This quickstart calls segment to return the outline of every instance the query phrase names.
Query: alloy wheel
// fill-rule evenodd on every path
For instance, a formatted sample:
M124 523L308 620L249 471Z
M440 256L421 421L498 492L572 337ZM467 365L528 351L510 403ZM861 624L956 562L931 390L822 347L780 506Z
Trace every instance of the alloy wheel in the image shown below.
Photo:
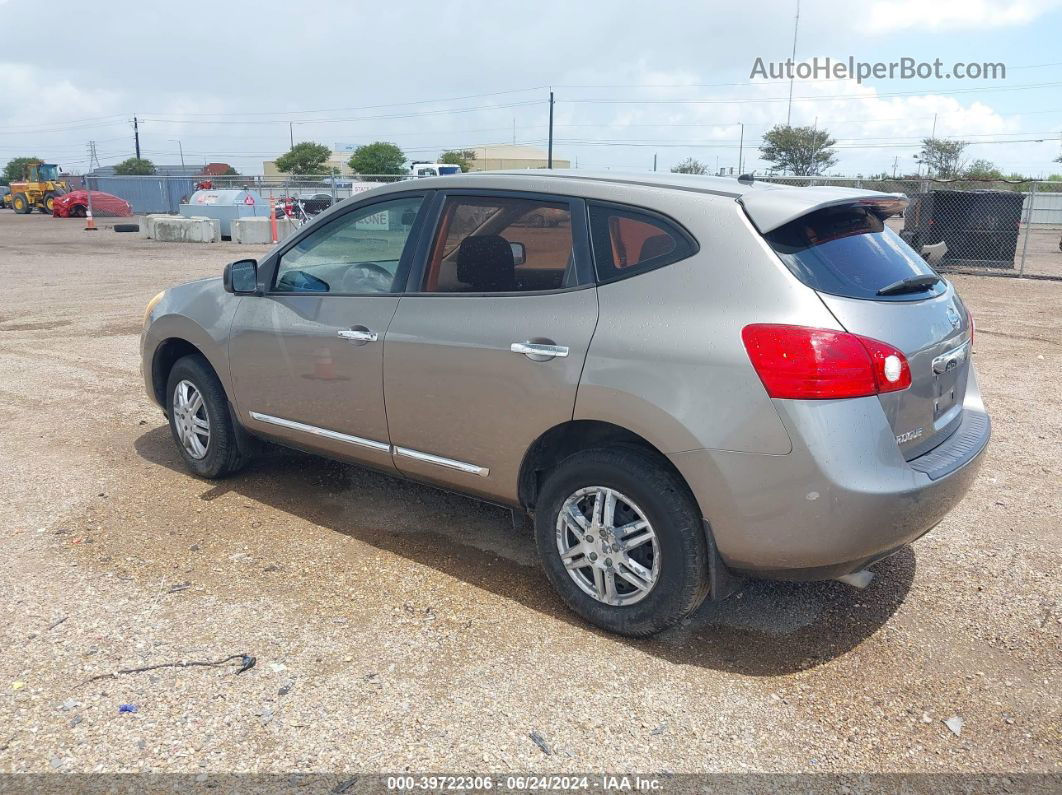
M204 400L197 387L189 380L182 380L175 387L173 398L173 421L180 441L186 452L194 459L201 459L206 456L210 440L210 420Z
M583 592L600 602L614 606L628 606L645 598L657 584L660 571L660 551L657 535L642 510L629 498L614 489L601 486L581 488L565 500L558 515L556 527L556 543L562 562L571 578Z

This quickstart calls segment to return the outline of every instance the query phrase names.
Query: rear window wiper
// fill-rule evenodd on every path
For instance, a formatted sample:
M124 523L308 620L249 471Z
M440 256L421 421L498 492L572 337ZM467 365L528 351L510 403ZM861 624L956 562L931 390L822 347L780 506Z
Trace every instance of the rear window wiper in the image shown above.
M942 280L939 276L932 274L927 275L913 276L892 283L878 290L876 295L885 296L929 290Z

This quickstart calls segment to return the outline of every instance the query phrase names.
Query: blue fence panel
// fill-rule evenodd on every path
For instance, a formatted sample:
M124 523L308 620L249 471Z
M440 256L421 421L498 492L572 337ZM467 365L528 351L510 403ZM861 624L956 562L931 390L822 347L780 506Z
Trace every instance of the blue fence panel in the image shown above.
M128 201L131 205L134 213L140 214L153 213L178 213L181 198L190 196L195 190L195 184L199 178L158 178L147 176L92 176L86 178L92 189L112 194Z

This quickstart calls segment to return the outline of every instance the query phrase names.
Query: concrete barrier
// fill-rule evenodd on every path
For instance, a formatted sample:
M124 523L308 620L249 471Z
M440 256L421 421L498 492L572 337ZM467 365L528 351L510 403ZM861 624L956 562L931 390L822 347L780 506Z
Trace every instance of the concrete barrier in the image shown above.
M161 242L187 242L204 243L217 242L221 240L220 222L216 219L202 218L198 217L188 218L177 216L155 216L151 224L150 236L154 239Z
M272 235L269 217L246 217L245 218L233 219L230 224L232 242L241 244L268 245L272 240ZM292 220L285 218L277 219L277 229L278 241L283 241L296 231L297 227Z
M167 214L148 214L143 217L143 222L141 225L141 234L146 238L154 238L153 229L154 231L154 223L160 219L168 219L174 217L174 216Z
M270 218L258 217L245 217L231 220L230 225L232 242L239 244L250 244L255 245L270 244L272 239L270 222Z

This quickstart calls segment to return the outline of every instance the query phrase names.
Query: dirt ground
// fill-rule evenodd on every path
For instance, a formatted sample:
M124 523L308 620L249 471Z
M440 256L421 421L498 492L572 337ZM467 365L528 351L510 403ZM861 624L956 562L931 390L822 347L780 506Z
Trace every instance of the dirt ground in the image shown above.
M726 603L707 603L685 624L650 641L630 641L593 630L562 608L539 571L531 539L512 529L507 510L287 451L270 453L231 481L207 482L184 473L161 412L144 396L137 353L144 304L162 287L220 272L224 262L265 251L237 245L162 244L104 228L88 234L80 221L0 213L0 456L0 771L489 771L1062 772L1062 693L1059 676L1062 623L1062 282L955 276L977 320L976 363L994 424L994 440L972 493L930 535L877 567L877 580L862 593L839 583L802 584L754 583ZM124 668L233 658L216 666L170 667L85 681ZM243 654L255 655L256 667L236 675ZM961 717L959 737L942 721Z

